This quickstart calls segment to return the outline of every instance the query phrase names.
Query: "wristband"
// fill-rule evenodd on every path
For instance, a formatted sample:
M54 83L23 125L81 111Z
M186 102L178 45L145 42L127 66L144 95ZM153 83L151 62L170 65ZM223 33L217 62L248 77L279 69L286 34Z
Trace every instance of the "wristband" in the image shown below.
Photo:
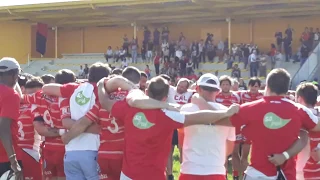
M287 161L290 157L290 154L289 156L288 152L284 151L286 152L281 153L285 156L285 157Z
M64 129L59 129L59 131L58 132L61 137L65 132L66 134L66 130Z

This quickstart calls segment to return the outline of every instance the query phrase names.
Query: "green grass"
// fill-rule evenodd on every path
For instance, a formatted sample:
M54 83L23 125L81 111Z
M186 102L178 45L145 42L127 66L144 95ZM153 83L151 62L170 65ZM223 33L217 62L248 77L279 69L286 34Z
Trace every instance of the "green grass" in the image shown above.
M179 179L180 171L180 164L179 160L180 158L180 154L178 148L176 148L174 149L173 162L173 173L175 180L178 180ZM231 164L229 164L228 169L228 180L232 180L233 179L232 177L232 173L231 175L232 169Z

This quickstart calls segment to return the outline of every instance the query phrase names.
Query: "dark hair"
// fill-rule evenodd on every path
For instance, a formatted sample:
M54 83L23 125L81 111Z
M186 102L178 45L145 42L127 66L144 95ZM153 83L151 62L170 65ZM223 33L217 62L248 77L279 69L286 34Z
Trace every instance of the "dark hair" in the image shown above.
M275 44L273 42L271 45L271 48L276 48Z
M30 74L26 73L22 74L21 74L18 79L18 83L20 87L24 87L26 85L27 81L33 78L34 78L34 76Z
M171 81L171 77L165 74L160 74L159 77L161 77L165 79L169 82Z
M45 84L49 84L50 82L55 80L55 77L53 75L49 74L44 74L46 75L42 75L41 78L44 83Z
M288 92L290 81L290 75L285 69L279 68L278 69L274 69L268 74L267 79L267 85L271 92L272 92L279 95L281 94L285 94Z
M161 101L163 98L168 96L169 88L169 84L167 80L161 77L158 76L151 79L147 90L148 94L149 97L157 100Z
M112 70L112 74L121 75L123 70L119 68L115 68Z
M307 83L302 83L298 85L296 92L296 96L299 97L299 96L302 97L306 104L310 105L315 106L317 102L318 90L318 89L313 83L305 82Z
M33 77L35 78L32 78L26 82L25 86L26 90L28 88L42 88L44 84L44 83L41 78L37 77Z
M148 78L146 73L141 71L140 73L142 78L143 77Z
M221 86L222 82L226 81L229 82L230 85L232 85L232 78L230 76L224 75L219 78L220 84Z
M68 69L61 69L63 70L59 70L55 77L55 82L59 84L65 84L69 83L77 81L76 80L76 76L73 71L72 71Z
M248 86L253 86L257 83L260 88L261 86L261 80L260 79L256 77L252 77L252 79L251 77L248 83Z
M94 63L94 64L90 66L89 71L88 81L92 83L96 83L100 80L105 77L108 77L111 71L111 69L108 64L104 64L99 62L98 63Z
M126 78L133 83L138 84L140 81L141 76L140 72L137 68L132 66L129 66L125 68L122 73L122 76Z

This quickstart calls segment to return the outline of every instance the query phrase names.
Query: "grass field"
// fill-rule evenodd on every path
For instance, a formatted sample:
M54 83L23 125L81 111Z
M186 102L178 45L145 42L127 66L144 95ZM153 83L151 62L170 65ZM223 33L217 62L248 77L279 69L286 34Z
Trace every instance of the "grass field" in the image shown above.
M175 180L178 180L179 179L180 169L180 164L179 160L180 158L180 154L178 148L175 148L173 158L174 163L173 164L173 173ZM232 180L233 179L231 174L230 174L232 171L232 169L230 165L228 168L228 180Z

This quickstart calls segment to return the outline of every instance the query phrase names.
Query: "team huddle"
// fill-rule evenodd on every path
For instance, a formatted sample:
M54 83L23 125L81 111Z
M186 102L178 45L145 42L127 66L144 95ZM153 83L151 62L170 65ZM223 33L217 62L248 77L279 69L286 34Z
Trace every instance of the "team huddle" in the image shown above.
M0 179L61 180L96 180L100 179L115 180L159 180L172 179L172 156L174 147L178 145L181 160L180 180L226 180L226 159L231 154L234 180L242 173L245 180L306 179L320 179L320 154L317 148L320 141L320 126L316 107L318 88L311 83L303 83L298 86L296 92L289 91L290 76L285 69L274 69L268 74L265 90L260 92L261 82L258 78L250 78L247 90L232 91L233 79L227 76L217 77L212 74L204 74L194 84L185 78L179 80L176 87L172 86L170 76L160 75L148 81L146 75L134 67L129 66L122 71L112 71L107 64L95 63L89 69L88 80L78 80L72 71L65 69L59 71L54 78L48 81L29 75L20 75L20 65L14 58L2 58L0 64ZM250 164L247 162L251 150Z

